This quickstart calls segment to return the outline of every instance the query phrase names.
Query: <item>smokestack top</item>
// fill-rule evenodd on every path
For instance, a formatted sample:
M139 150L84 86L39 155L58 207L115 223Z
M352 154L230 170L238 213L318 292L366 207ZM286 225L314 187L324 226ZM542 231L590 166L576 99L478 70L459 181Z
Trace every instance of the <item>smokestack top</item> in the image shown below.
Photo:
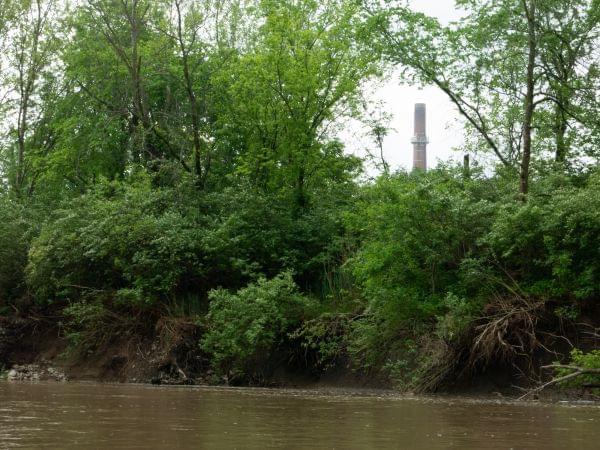
M426 135L426 105L423 103L416 103L415 106L415 110L414 131L416 137L421 137Z
M414 122L414 136L411 141L413 145L413 169L426 170L427 166L427 157L426 153L428 141L426 130L426 105L423 103L415 103Z

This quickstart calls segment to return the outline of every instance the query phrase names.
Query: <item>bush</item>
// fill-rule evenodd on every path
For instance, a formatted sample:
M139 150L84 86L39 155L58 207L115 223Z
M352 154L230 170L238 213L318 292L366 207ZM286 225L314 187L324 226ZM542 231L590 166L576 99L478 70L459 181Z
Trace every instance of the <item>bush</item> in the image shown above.
M301 288L309 290L318 288L323 277L323 267L327 262L337 259L340 252L338 237L343 234L342 213L346 210L349 193L342 194L333 199L337 192L330 193L324 192L317 203L301 210L295 208L288 197L282 194L262 192L243 184L218 193L208 194L203 207L211 216L211 225L202 240L209 255L210 263L206 265L213 270L217 285L235 289L243 286L261 276L269 278L288 270L292 271Z
M511 337L495 332L487 333L485 351L473 342L474 336L480 336L489 321L503 316L501 324L509 324L534 336L534 324L543 314L545 302L552 301L559 312L568 307L577 311L577 301L598 299L600 291L600 173L592 173L569 180L552 174L540 180L526 203L504 194L504 180L498 176L489 179L473 177L466 179L458 171L439 169L428 173L400 174L379 179L375 185L366 188L355 212L348 217L348 225L360 242L358 250L348 265L354 274L365 300L364 317L354 322L348 349L355 362L363 368L393 367L395 372L408 367L404 342L427 335L436 336L443 348L446 344L469 356L469 361L498 360L502 352L512 358L517 358L526 336L510 330Z
M44 226L39 237L34 240L29 256L27 276L31 288L41 303L66 298L75 299L87 292L113 293L116 301L141 307L151 305L159 299L165 300L184 290L199 288L203 275L201 231L193 216L183 209L177 198L177 192L169 189L151 189L147 179L131 185L113 183L100 185L97 189L75 200L55 213L55 217Z
M550 186L551 192L543 191L532 196L526 204L513 203L502 206L490 231L482 241L491 252L487 258L506 270L525 292L541 298L568 299L572 297L579 299L593 298L600 295L600 194L600 172L590 175L583 186L570 185Z
M437 322L436 333L439 338L447 342L451 342L464 333L468 328L477 316L478 308L474 303L450 293L445 297L446 314L437 317Z
M352 328L352 316L348 314L324 312L318 317L304 322L300 328L293 334L293 338L300 340L302 348L305 350L305 360L310 358L309 365L318 372L322 372L335 367L346 359L348 355L347 352L348 341Z
M327 201L301 211L294 211L284 197L254 190L242 185L226 189L221 192L200 192L186 179L166 183L164 173L150 175L139 173L126 182L102 182L89 192L63 205L44 225L39 236L33 241L27 267L27 281L38 302L42 304L68 300L75 301L90 292L106 294L118 305L145 308L163 304L176 305L178 310L200 312L207 309L207 292L218 287L237 290L263 276L269 278L287 270L293 271L304 288L320 287L324 263L336 258L337 248L332 243L341 232L340 208L333 210Z
M282 349L289 340L291 335L314 310L314 303L299 293L290 273L286 272L270 280L262 278L235 293L222 289L211 291L209 312L206 318L207 330L201 342L202 349L212 355L213 365L218 372L226 375L230 381L243 376L255 379L261 379L279 348Z
M485 181L477 179L465 179L460 171L441 169L427 173L398 174L388 178L383 176L374 186L367 189L354 214L348 216L348 226L362 242L356 254L348 264L355 276L365 299L365 316L354 324L351 352L361 365L368 367L380 366L395 354L404 354L402 341L433 327L440 316L445 318L440 330L444 333L456 333L466 312L478 309L477 289L465 281L463 263L478 253L478 239L483 235L493 219L493 203L489 201ZM460 310L452 317L446 315L460 303ZM464 299L454 303L446 299Z

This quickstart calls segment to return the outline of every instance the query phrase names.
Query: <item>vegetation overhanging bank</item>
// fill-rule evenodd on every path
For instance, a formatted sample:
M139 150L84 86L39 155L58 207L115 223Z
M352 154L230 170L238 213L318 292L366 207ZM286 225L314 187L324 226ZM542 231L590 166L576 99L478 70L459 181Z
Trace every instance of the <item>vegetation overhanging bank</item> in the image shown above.
M21 362L58 335L63 359L81 366L104 354L103 366L117 377L141 362L175 380L268 384L281 368L315 377L345 369L360 378L412 390L432 391L494 371L522 384L554 375L569 383L597 386L600 363L600 208L598 62L599 2L589 0L543 0L464 2L465 19L449 26L399 5L352 1L257 0L243 7L236 1L134 0L119 2L97 0L0 2L0 41L4 54L0 71L0 364ZM392 68L410 83L439 86L465 119L465 152L484 164L459 167L444 163L427 172L391 172L384 158L363 161L346 153L334 131L345 118L362 120L379 146L388 128L363 97L365 84ZM371 163L383 170L375 179L367 179L362 165Z

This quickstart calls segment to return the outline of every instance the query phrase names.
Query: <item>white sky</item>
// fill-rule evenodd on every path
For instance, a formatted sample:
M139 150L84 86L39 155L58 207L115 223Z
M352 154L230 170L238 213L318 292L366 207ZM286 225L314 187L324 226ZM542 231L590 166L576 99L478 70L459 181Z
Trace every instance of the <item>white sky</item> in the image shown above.
M427 103L427 131L430 142L427 153L429 167L434 167L438 160L462 159L462 155L452 149L461 145L463 133L459 115L444 93L434 87L419 88L400 84L398 76L392 76L389 81L375 90L374 95L368 99L383 102L383 109L392 116L389 125L391 129L384 142L384 156L392 171L402 168L412 169L412 146L414 107L414 103ZM445 24L460 18L460 12L454 7L454 0L411 0L410 5L414 9L436 17ZM361 156L365 154L364 147L375 148L369 138L365 136L365 130L353 129L342 134L349 151Z

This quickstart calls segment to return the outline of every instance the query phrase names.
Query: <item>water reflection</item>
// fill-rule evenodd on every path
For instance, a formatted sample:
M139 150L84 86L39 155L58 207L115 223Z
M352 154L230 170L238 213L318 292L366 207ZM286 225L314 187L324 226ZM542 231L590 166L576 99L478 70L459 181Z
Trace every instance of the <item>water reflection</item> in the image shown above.
M600 448L600 408L550 405L530 405L445 399L405 399L387 396L327 395L297 391L278 391L243 389L191 388L171 388L147 386L84 384L42 384L0 383L0 447L103 448L279 448L297 449L306 448L357 449L374 448L434 449L438 448L491 449L528 448L533 449Z

